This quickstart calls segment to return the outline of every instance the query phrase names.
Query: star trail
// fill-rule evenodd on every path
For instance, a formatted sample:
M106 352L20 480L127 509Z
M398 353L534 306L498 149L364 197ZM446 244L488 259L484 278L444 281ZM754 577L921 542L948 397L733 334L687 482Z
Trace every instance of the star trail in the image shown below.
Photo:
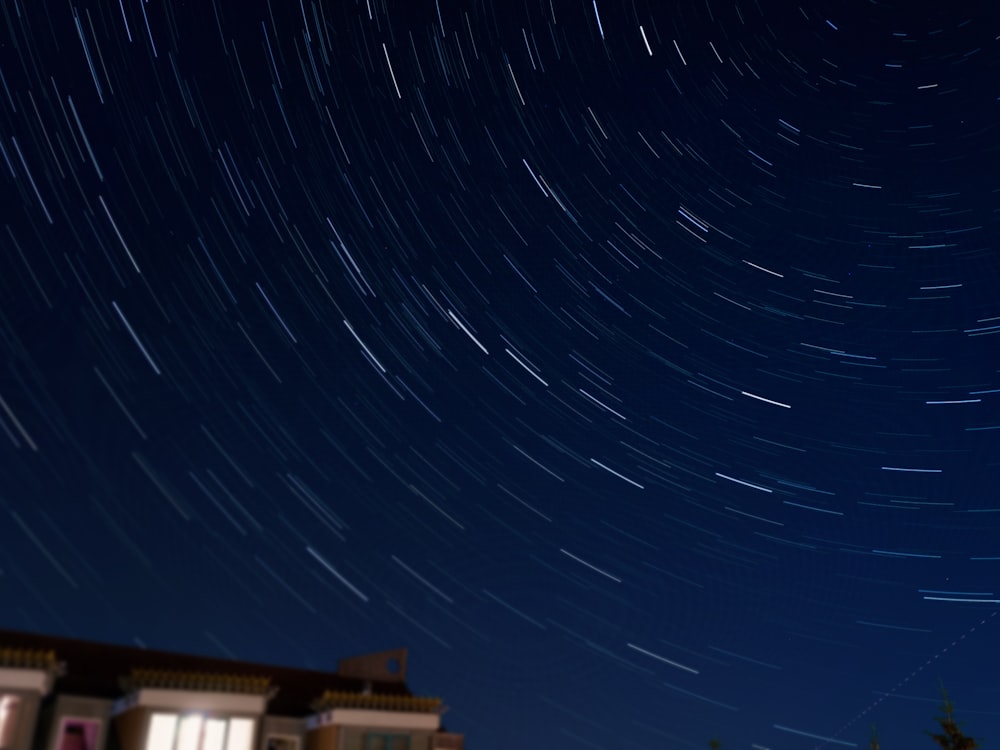
M411 689L446 699L446 724L473 748L703 748L715 736L728 748L865 747L874 722L886 749L927 746L943 684L972 736L1000 737L998 612L1000 403L997 170L1000 166L1000 12L963 15L960 4L591 0L480 1L0 0L0 627L325 670L347 655L408 646Z

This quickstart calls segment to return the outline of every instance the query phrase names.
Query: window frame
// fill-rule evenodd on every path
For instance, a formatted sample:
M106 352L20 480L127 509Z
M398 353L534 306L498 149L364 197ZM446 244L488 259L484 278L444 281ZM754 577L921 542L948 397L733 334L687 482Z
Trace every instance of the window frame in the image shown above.
M93 746L87 747L84 750L99 750L99 743L102 736L104 725L103 720L98 717L94 717L67 714L59 716L59 725L55 744L52 750L61 750L63 737L64 737L68 725L73 723L95 725L96 729L93 740Z

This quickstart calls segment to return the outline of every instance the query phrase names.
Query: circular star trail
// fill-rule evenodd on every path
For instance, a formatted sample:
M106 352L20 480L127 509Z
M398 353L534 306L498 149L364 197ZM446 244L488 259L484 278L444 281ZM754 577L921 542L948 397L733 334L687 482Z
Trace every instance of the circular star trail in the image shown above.
M921 741L945 684L973 736L1000 729L995 672L998 541L995 458L1000 430L995 186L999 55L993 18L904 3L670 4L594 0L505 3L126 1L0 4L0 219L0 626L329 670L341 656L407 645L413 691L443 695L470 747L701 747L715 735L730 747L862 746L875 722L886 747Z

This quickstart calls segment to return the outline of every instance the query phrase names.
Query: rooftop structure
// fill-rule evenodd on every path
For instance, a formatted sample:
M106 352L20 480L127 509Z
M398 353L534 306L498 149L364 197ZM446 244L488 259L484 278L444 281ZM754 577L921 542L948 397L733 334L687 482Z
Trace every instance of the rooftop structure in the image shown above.
M406 685L407 650L399 649L340 660L336 673L305 670L0 630L0 750L463 750L463 736L445 731L440 718L446 709L440 698L413 696Z

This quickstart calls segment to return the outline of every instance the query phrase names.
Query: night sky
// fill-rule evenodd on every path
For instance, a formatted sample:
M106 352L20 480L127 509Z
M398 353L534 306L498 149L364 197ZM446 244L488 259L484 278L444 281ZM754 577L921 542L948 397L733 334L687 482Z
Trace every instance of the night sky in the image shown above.
M468 748L703 748L716 735L727 749L865 746L874 722L886 750L928 747L943 684L970 734L1000 741L1000 498L1000 336L997 173L1000 168L1000 14L961 15L961 3L780 1L532 0L518 2L271 0L0 0L0 627L327 670L347 655L408 646L412 691L446 699L448 729L466 733Z

